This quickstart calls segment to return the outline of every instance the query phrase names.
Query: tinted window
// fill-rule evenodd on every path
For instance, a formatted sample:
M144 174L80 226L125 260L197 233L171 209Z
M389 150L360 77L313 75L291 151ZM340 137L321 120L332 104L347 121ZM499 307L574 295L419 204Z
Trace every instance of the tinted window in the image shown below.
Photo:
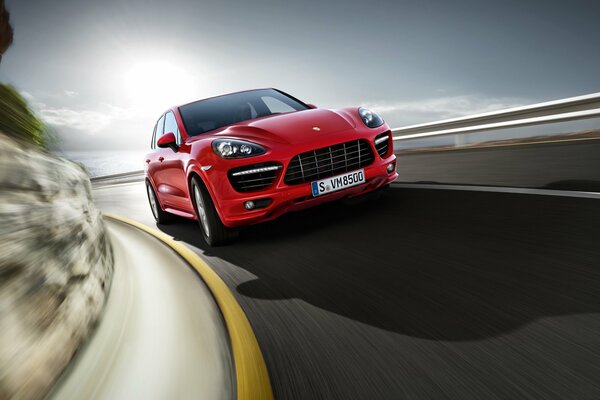
M156 143L158 139L163 133L164 120L164 116L162 116L158 121L155 128L155 131L153 139L152 148L157 148Z
M266 116L281 112L289 112L309 109L306 105L276 90L270 89L263 89L226 95L200 101L183 106L179 108L184 124L188 133L193 136L239 122L247 120Z
M251 103L247 103L250 108L251 112L251 119L253 119L257 117L258 116L258 112L256 111L254 107Z
M168 112L165 117L164 129L164 133L174 133L176 137L178 145L179 144L181 144L178 127L177 124L174 114L172 112Z

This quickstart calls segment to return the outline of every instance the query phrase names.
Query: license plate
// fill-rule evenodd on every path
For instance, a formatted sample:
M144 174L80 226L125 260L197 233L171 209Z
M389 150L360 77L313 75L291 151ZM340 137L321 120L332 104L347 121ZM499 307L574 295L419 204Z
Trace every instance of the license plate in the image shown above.
M358 185L365 182L364 169L359 170L316 181L311 182L312 192L313 197L315 197L347 188Z

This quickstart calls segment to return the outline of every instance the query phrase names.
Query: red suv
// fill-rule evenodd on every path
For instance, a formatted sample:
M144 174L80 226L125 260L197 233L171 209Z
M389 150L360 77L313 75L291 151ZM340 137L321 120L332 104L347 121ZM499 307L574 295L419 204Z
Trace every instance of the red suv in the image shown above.
M155 219L159 224L168 223L173 214L198 220L205 240L210 245L222 244L235 235L235 228L276 218L284 213L347 197L357 196L387 185L397 178L391 130L378 115L364 108L355 107L336 110L319 109L275 89L258 89L209 98L173 108L165 112L156 123L151 145L152 150L146 157L146 182L149 201Z

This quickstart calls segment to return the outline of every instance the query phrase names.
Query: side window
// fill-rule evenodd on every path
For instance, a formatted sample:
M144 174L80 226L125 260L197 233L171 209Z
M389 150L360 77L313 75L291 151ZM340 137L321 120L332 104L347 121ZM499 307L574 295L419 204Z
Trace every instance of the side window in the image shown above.
M177 123L174 115L172 112L168 112L165 117L164 132L164 133L168 133L171 132L175 134L177 144L181 145L181 139Z
M164 116L162 116L158 121L156 125L155 131L153 139L152 146L153 149L157 148L156 143L160 137L161 136L163 135L164 120Z
M283 113L297 111L293 107L273 97L267 96L260 97L269 109L271 113Z

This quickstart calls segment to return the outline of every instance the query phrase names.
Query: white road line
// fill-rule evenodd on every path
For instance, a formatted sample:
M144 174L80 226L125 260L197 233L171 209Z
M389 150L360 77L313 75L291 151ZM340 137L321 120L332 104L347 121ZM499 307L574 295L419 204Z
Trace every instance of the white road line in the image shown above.
M600 199L600 193L596 192L574 191L543 189L517 188L511 187L482 186L439 184L398 183L394 182L393 186L402 188L421 189L457 190L467 191L488 192L519 194L525 194L566 197L589 198Z

